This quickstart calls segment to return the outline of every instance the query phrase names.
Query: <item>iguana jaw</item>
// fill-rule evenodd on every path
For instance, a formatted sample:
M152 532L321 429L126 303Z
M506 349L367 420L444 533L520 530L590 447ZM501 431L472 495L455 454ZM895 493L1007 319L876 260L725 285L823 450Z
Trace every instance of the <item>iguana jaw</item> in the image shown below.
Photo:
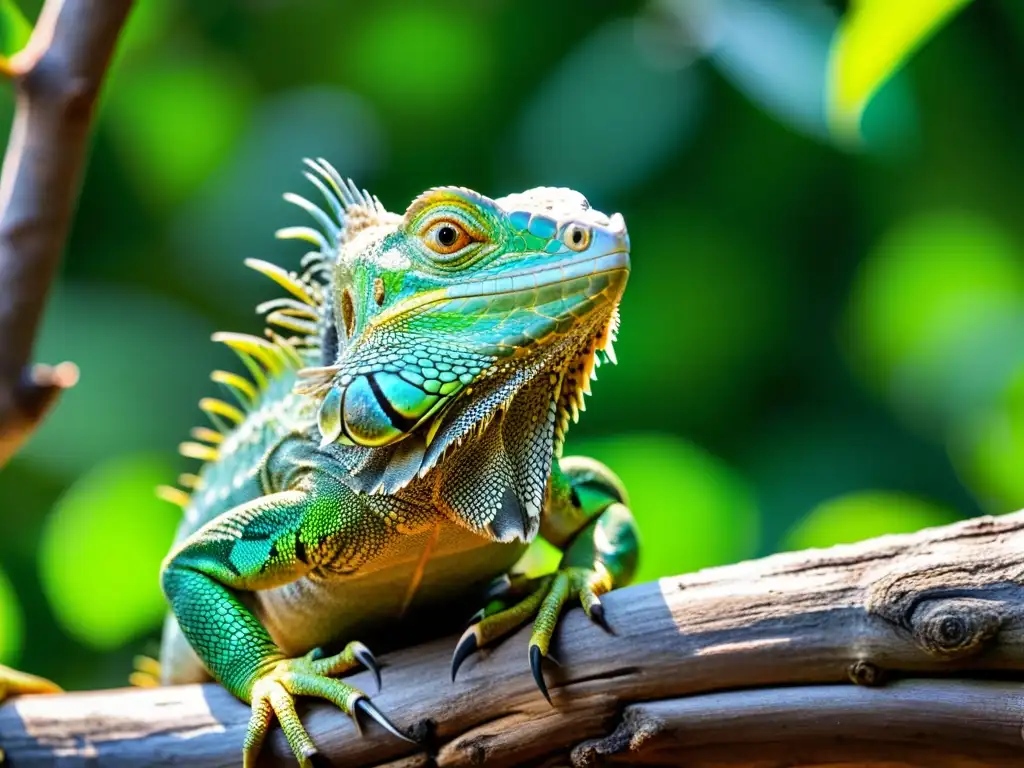
M630 253L623 247L610 252L514 272L500 277L489 277L462 283L416 295L376 316L371 323L373 330L385 327L401 319L426 312L440 304L454 300L518 295L524 299L515 306L522 308L531 306L530 298L540 289L560 285L566 288L562 293L565 298L586 292L592 279L604 276L620 274L622 278L618 293L620 296L630 267Z

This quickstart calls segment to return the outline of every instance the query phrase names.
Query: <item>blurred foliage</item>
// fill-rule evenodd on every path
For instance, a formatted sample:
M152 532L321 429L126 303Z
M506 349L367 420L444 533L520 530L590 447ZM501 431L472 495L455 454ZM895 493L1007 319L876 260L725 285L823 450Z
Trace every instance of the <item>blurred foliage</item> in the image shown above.
M19 51L24 46L28 39L32 28L19 7L13 0L0 0L0 53L9 56Z
M829 106L834 129L844 138L857 139L860 119L870 98L916 48L946 20L971 0L904 0L895 4L889 0L853 0L851 8L837 29L830 62Z
M60 624L72 637L101 650L114 649L160 621L165 607L159 584L159 567L180 519L175 509L154 496L153 489L168 478L173 468L168 460L136 454L102 463L80 476L49 514L40 544L39 561L41 584ZM142 524L147 534L137 535Z
M21 651L23 640L23 621L17 599L10 581L4 572L0 570L0 663L11 663L17 658Z
M796 550L850 543L890 533L908 533L930 527L953 523L957 518L956 513L933 503L901 493L864 491L829 500L817 507L790 529L783 541L784 548Z
M213 367L232 367L231 354L207 341L215 329L258 331L253 306L278 292L240 264L249 255L294 267L302 252L272 239L273 229L297 222L280 193L304 189L300 158L323 155L397 211L431 185L461 184L495 196L536 185L577 186L599 209L624 213L634 246L633 273L624 299L616 368L605 367L565 452L590 454L612 466L626 482L642 533L641 580L787 549L826 545L1024 507L1024 222L1019 213L1024 108L1019 101L1024 15L1019 0L988 3L795 0L650 0L623 6L500 0L456 3L442 12L408 0L353 4L320 0L208 3L191 0L148 0L135 8L103 96L93 152L60 283L51 300L36 356L43 360L75 359L83 377L0 479L0 658L77 688L124 684L134 653L155 653L162 605L155 574L173 536L178 510L155 499L151 488L192 467L173 451L199 417L196 400L215 389L205 378ZM837 130L830 97L860 129L861 142ZM550 567L558 554L540 544L531 555L536 568ZM14 46L6 0L0 6L4 51ZM0 121L10 122L11 93L0 91Z

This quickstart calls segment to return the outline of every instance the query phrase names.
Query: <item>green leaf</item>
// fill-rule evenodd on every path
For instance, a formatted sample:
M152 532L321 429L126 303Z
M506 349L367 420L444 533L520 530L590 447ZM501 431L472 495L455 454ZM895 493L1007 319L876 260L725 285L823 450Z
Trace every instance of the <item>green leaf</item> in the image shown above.
M17 661L22 646L23 634L23 620L18 601L11 584L4 572L0 569L0 663L12 664Z
M906 533L953 522L959 517L954 511L903 493L882 491L864 491L843 496L823 503L792 528L784 537L783 548L793 550L822 547L855 542L885 534Z
M171 544L180 518L180 510L155 496L155 486L173 479L172 467L166 460L139 454L107 461L81 477L58 502L45 524L40 549L40 582L58 621L70 635L99 650L110 650L158 626L166 608L159 584L159 567Z
M747 558L755 554L759 533L759 516L751 491L739 476L721 461L692 444L667 434L649 433L618 436L611 438L573 442L566 452L592 456L612 468L625 484L640 533L640 562L636 581L640 582Z
M27 20L14 0L0 0L0 45L2 54L8 56L12 55L23 49L32 32L32 26Z
M879 89L932 34L957 11L967 4L970 0L854 0L850 10L841 22L832 43L828 75L827 102L830 124L840 139L856 143L860 138L860 124L863 113L870 99Z

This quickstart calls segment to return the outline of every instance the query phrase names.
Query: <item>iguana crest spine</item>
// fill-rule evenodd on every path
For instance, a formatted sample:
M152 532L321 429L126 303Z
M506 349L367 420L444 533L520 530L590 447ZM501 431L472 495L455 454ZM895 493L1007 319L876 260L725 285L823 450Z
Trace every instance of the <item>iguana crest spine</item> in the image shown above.
M217 461L224 438L255 408L271 382L289 369L308 382L298 390L303 393L316 393L316 382L336 367L310 365L322 356L335 330L329 299L333 261L343 244L363 230L393 217L376 197L341 176L327 160L306 158L304 175L322 193L329 211L294 193L284 193L284 199L309 213L319 227L295 226L279 229L275 234L278 239L300 240L318 247L301 258L301 272L288 271L275 264L256 258L244 259L245 265L274 281L290 295L259 303L256 308L267 324L265 338L245 333L217 332L212 339L229 347L241 360L251 378L221 370L212 371L211 380L228 390L235 404L211 396L200 399L199 405L214 427L199 426L190 431L192 439L179 445L181 455L207 463ZM157 495L184 508L200 481L198 474L188 473L178 477L180 488L160 485ZM290 334L283 337L275 328Z

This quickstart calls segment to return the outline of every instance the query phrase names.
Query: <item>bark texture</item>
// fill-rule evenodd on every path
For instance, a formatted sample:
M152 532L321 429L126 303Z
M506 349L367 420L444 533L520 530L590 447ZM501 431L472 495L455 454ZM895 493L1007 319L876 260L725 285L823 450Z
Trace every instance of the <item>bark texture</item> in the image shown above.
M827 549L788 553L615 591L604 601L615 635L605 634L575 609L565 615L552 650L562 663L545 668L554 706L546 704L529 674L526 629L465 662L454 685L448 679L454 637L385 655L384 690L373 699L400 726L422 739L422 749L397 741L370 722L362 738L343 714L317 701L303 706L303 718L322 753L338 766L469 766L641 764L771 768L796 765L953 766L1024 766L1024 688L1018 682L1024 669L1024 512ZM249 709L215 685L25 697L0 707L0 742L12 766L233 765L238 762ZM265 746L264 765L293 765L279 729ZM372 692L371 675L361 672L350 680Z

